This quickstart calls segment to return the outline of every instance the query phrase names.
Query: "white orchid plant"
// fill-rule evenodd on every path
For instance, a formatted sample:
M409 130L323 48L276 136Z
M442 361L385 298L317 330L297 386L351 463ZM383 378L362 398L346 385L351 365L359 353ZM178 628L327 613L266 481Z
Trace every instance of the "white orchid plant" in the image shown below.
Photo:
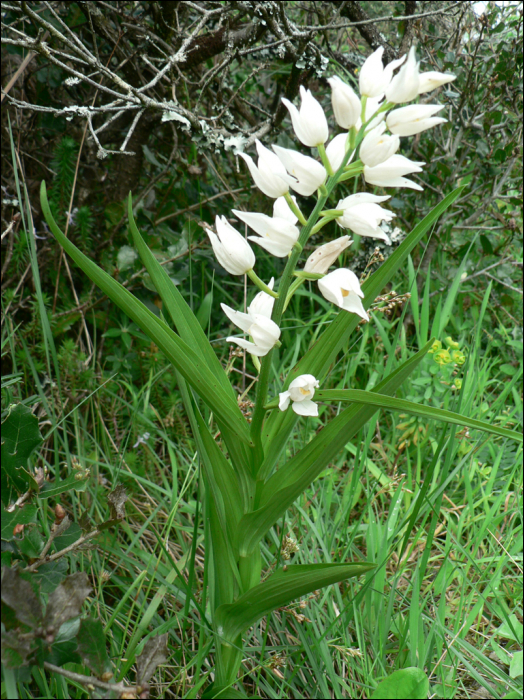
M255 232L246 240L225 217L216 217L215 230L206 230L218 262L231 275L248 275L259 290L245 313L221 304L229 320L250 338L227 337L251 355L259 374L251 424L243 414L230 380L188 304L144 242L134 222L131 195L128 208L131 234L135 245L173 323L148 308L76 248L58 228L50 212L44 182L41 193L43 211L52 232L69 255L104 292L134 320L165 354L174 367L203 468L210 539L207 561L209 590L208 608L202 611L215 634L215 668L205 697L231 697L243 655L242 634L266 614L318 588L358 575L372 576L373 564L356 562L283 565L261 582L262 565L260 543L268 531L378 409L397 410L522 440L521 434L449 412L394 398L394 394L432 347L432 340L370 391L323 388L330 366L358 322L369 321L368 309L433 223L459 196L461 188L448 195L407 237L379 269L362 284L354 272L341 266L329 271L352 241L347 234L318 248L299 266L301 256L310 237L331 221L359 236L388 240L380 224L390 221L395 214L382 206L390 197L365 191L364 187L424 189L405 176L422 171L423 164L398 154L401 138L418 134L447 120L436 115L444 106L428 104L398 106L453 80L454 75L420 71L414 51L384 66L381 47L364 62L359 75L360 96L338 76L329 79L334 118L343 131L330 140L325 111L309 90L300 87L300 109L284 98L298 141L318 153L318 159L274 145L271 150L256 140L257 164L247 153L240 153L257 187L274 202L272 215L233 210L234 216ZM284 379L278 396L268 398L270 370L280 343L282 318L292 296L306 280L314 280L324 298L340 308L338 315ZM297 421L318 415L319 404L343 403L343 408L298 453L286 460L285 445ZM253 272L257 260L248 239L287 262L279 281L266 284ZM353 177L355 194L340 199L335 209L324 209L337 185ZM209 408L220 435L202 416L198 399ZM291 196L291 189L303 198L317 195L310 207Z

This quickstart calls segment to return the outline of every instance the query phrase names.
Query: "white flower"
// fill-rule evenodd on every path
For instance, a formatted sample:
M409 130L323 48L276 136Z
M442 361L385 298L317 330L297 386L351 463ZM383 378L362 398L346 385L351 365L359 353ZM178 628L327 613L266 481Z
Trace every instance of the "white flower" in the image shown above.
M273 208L273 216L278 218L285 219L294 225L298 219L294 212L291 209L288 203L284 197L279 197L274 201ZM295 205L297 205L296 199L294 196L290 196Z
M346 154L346 148L348 144L348 133L341 133L332 139L326 148L326 154L333 171L337 171L339 169ZM349 158L346 164L350 163L354 155L354 151Z
M344 228L348 228L357 234L362 236L376 238L383 240L389 244L390 240L379 225L383 221L389 222L395 215L390 211L384 209L377 204L390 198L387 195L379 196L364 192L349 196L338 202L337 209L345 210L342 217L337 218L337 223Z
M382 56L384 51L383 47L380 47L368 57L360 69L359 78L359 84L361 96L374 97L382 96L385 92L392 78L393 71L404 62L405 56L391 62L384 68L382 61Z
M389 113L386 120L387 126L392 133L401 136L409 136L414 135L433 127L439 124L447 122L446 118L432 116L444 108L444 105L418 105L411 105L394 110Z
M360 146L359 156L363 163L368 166L373 167L383 162L392 156L398 149L400 145L400 139L398 135L391 136L384 133L387 125L383 122L367 133Z
M253 236L248 236L249 239L257 243L274 255L278 257L283 257L289 254L300 233L298 228L287 219L276 217L270 217L266 215L258 213L244 212L236 210L232 210L236 217L245 223L257 233L261 237Z
M320 144L324 144L328 137L328 124L323 110L320 104L312 95L310 91L300 85L300 93L302 101L300 111L286 98L282 98L282 101L289 111L292 121L294 130L297 137L304 145L311 147L315 147Z
M219 263L223 267L231 274L236 275L243 275L253 268L256 260L255 255L244 237L230 225L226 218L217 216L215 222L217 234L208 229L206 231L211 241L214 252Z
M250 156L241 152L238 154L246 163L256 185L263 193L272 198L277 198L282 196L289 191L289 186L286 180L280 176L287 177L285 168L276 155L267 148L257 139L255 142L259 158L257 167Z
M271 319L275 298L263 291L261 291L255 296L247 310L249 315L253 316L257 313ZM267 285L272 291L274 286L274 278L271 278L271 280Z
M334 115L337 123L341 128L348 129L355 126L360 116L361 110L361 104L359 98L350 86L337 76L327 79L332 89L332 96L331 96Z
M409 102L419 95L419 64L416 59L416 54L415 47L411 47L407 60L398 73L391 81L385 92L387 101L397 103Z
M289 407L290 399L293 403L292 408L295 413L302 416L318 416L318 405L311 400L315 393L315 389L319 387L319 382L313 375L305 374L298 377L290 383L288 390L279 394L279 407L281 411L285 411Z
M266 355L274 346L278 342L280 335L280 328L269 318L265 315L258 313L243 313L234 310L222 302L221 306L224 312L235 325L252 337L253 342L248 341L241 338L228 337L226 341L235 343L252 354L260 357Z
M433 90L443 85L456 79L456 76L452 74L446 74L434 71L428 71L430 72L425 72L419 75L419 79L418 94L422 94Z
M369 322L369 317L362 304L361 300L364 296L357 277L351 270L344 268L339 268L317 281L319 288L323 296L329 301L349 312L354 313Z
M275 145L271 146L289 174L285 176L287 182L295 191L304 196L309 196L319 188L325 181L327 177L327 173L324 167L317 161L312 158L291 149L287 149Z
M421 172L420 166L426 164L423 162L414 162L399 154L395 154L386 161L374 167L364 166L363 174L367 183L374 185L385 187L405 187L422 191L423 187L402 176L407 174Z
M329 268L334 262L343 250L347 248L353 241L346 235L329 242L317 248L308 258L304 267L304 271L325 274Z

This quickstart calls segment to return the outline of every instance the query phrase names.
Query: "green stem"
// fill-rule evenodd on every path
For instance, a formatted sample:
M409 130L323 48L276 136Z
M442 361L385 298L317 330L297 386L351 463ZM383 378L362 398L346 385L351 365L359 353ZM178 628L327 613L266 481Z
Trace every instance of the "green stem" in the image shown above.
M263 291L278 300L279 295L268 287L256 274L252 268L246 273L254 284Z
M363 125L365 122L365 115L367 99L367 96L362 96L361 101L361 121Z
M329 176L333 176L334 172L327 156L325 149L324 144L319 144L317 147L320 157L325 168Z
M292 211L297 217L301 224L304 225L307 223L305 218L303 214L296 204L293 200L288 190L284 196L289 206Z
M364 123L357 134L355 129L351 129L349 139L350 146L338 170L328 179L327 183L319 188L317 202L307 221L302 229L298 240L299 246L292 249L280 281L278 298L275 303L271 319L280 326L282 315L289 302L288 293L294 271L301 252L299 248L305 246L329 196L344 174L344 169L353 151L359 144L363 137L366 124ZM251 437L255 446L255 460L253 477L255 477L264 459L261 436L267 398L268 386L272 357L274 351L272 348L266 356L262 358L260 374L258 379L255 403L251 426ZM286 200L294 212L298 214L289 194L287 193Z
M336 218L338 217L335 216L331 216L333 217L327 217L320 220L313 228L311 232L312 235L318 233L324 226L332 221ZM344 213L342 212L341 211L340 216Z

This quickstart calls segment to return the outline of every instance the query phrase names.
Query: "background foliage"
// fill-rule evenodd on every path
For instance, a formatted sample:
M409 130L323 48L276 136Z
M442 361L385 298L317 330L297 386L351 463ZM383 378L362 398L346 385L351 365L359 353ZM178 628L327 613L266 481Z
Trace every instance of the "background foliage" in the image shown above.
M443 216L390 290L412 295L407 306L380 299L371 324L362 325L332 369L333 386L371 389L380 379L384 364L403 358L435 334L442 344L421 367L402 397L510 425L521 411L522 317L522 11L520 6L445 2L112 2L3 3L2 182L2 421L25 421L32 431L31 484L41 495L28 497L21 521L3 523L2 561L40 572L34 601L60 596L65 575L85 572L90 580L89 614L102 622L109 646L100 638L96 663L77 653L66 668L72 671L115 672L114 681L149 682L132 664L148 636L167 632L167 663L154 675L153 696L197 697L207 681L204 659L213 641L206 628L203 565L207 533L199 511L199 465L174 375L157 349L65 258L42 221L37 192L41 179L47 182L54 216L73 242L155 311L161 305L130 241L123 200L133 191L138 223L146 241L191 304L240 394L250 386L254 371L223 342L229 330L219 302L239 308L245 290L217 265L201 225L234 208L271 213L234 153L259 139L292 146L281 97L293 99L304 84L330 113L328 78L334 73L351 83L369 52L384 44L388 61L416 45L424 69L456 73L457 80L438 94L450 123L412 139L405 156L426 162L423 194L403 191L392 199L398 241L457 184L468 184L457 206ZM407 665L425 670L438 697L472 697L481 685L497 697L520 687L522 672L521 504L522 468L512 445L413 419L380 414L290 513L266 543L265 562L270 571L282 557L310 564L320 552L324 560L345 561L355 551L383 566L350 606L345 596L358 584L337 587L274 615L253 630L249 666L261 697L368 697L379 679ZM332 320L332 309L306 286L293 300L283 336L282 373L306 351L311 331ZM78 682L42 668L27 666L4 670L3 693L22 692L33 698L84 695ZM318 420L305 421L288 446L290 455L335 414L336 407L324 407ZM344 263L364 275L376 244L363 241ZM48 543L56 557L52 576L41 558L53 524L65 522L70 526ZM400 524L421 493L426 497L417 521L410 523L408 548ZM259 277L279 274L281 262L257 250ZM120 484L127 488L126 514L109 501L108 495ZM311 241L311 247L339 235L333 222ZM44 663L62 665L55 635L53 653ZM446 361L445 349L462 352L464 362ZM76 541L75 555L60 553Z

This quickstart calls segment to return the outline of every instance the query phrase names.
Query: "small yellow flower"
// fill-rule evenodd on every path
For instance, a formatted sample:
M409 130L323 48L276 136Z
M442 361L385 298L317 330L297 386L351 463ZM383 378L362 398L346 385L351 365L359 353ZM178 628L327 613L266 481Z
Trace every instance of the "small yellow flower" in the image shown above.
M458 349L459 347L459 343L455 341L449 336L445 338L445 341L448 347L454 349Z
M437 340L435 340L432 345L430 350L427 352L432 353L434 353L438 351L442 348L442 344L441 341Z
M450 354L447 350L443 349L435 352L434 357L435 362L440 365L444 365L449 364L452 360Z
M458 350L454 350L452 354L452 358L454 363L458 365L463 365L465 362L466 358L465 356L462 352Z

